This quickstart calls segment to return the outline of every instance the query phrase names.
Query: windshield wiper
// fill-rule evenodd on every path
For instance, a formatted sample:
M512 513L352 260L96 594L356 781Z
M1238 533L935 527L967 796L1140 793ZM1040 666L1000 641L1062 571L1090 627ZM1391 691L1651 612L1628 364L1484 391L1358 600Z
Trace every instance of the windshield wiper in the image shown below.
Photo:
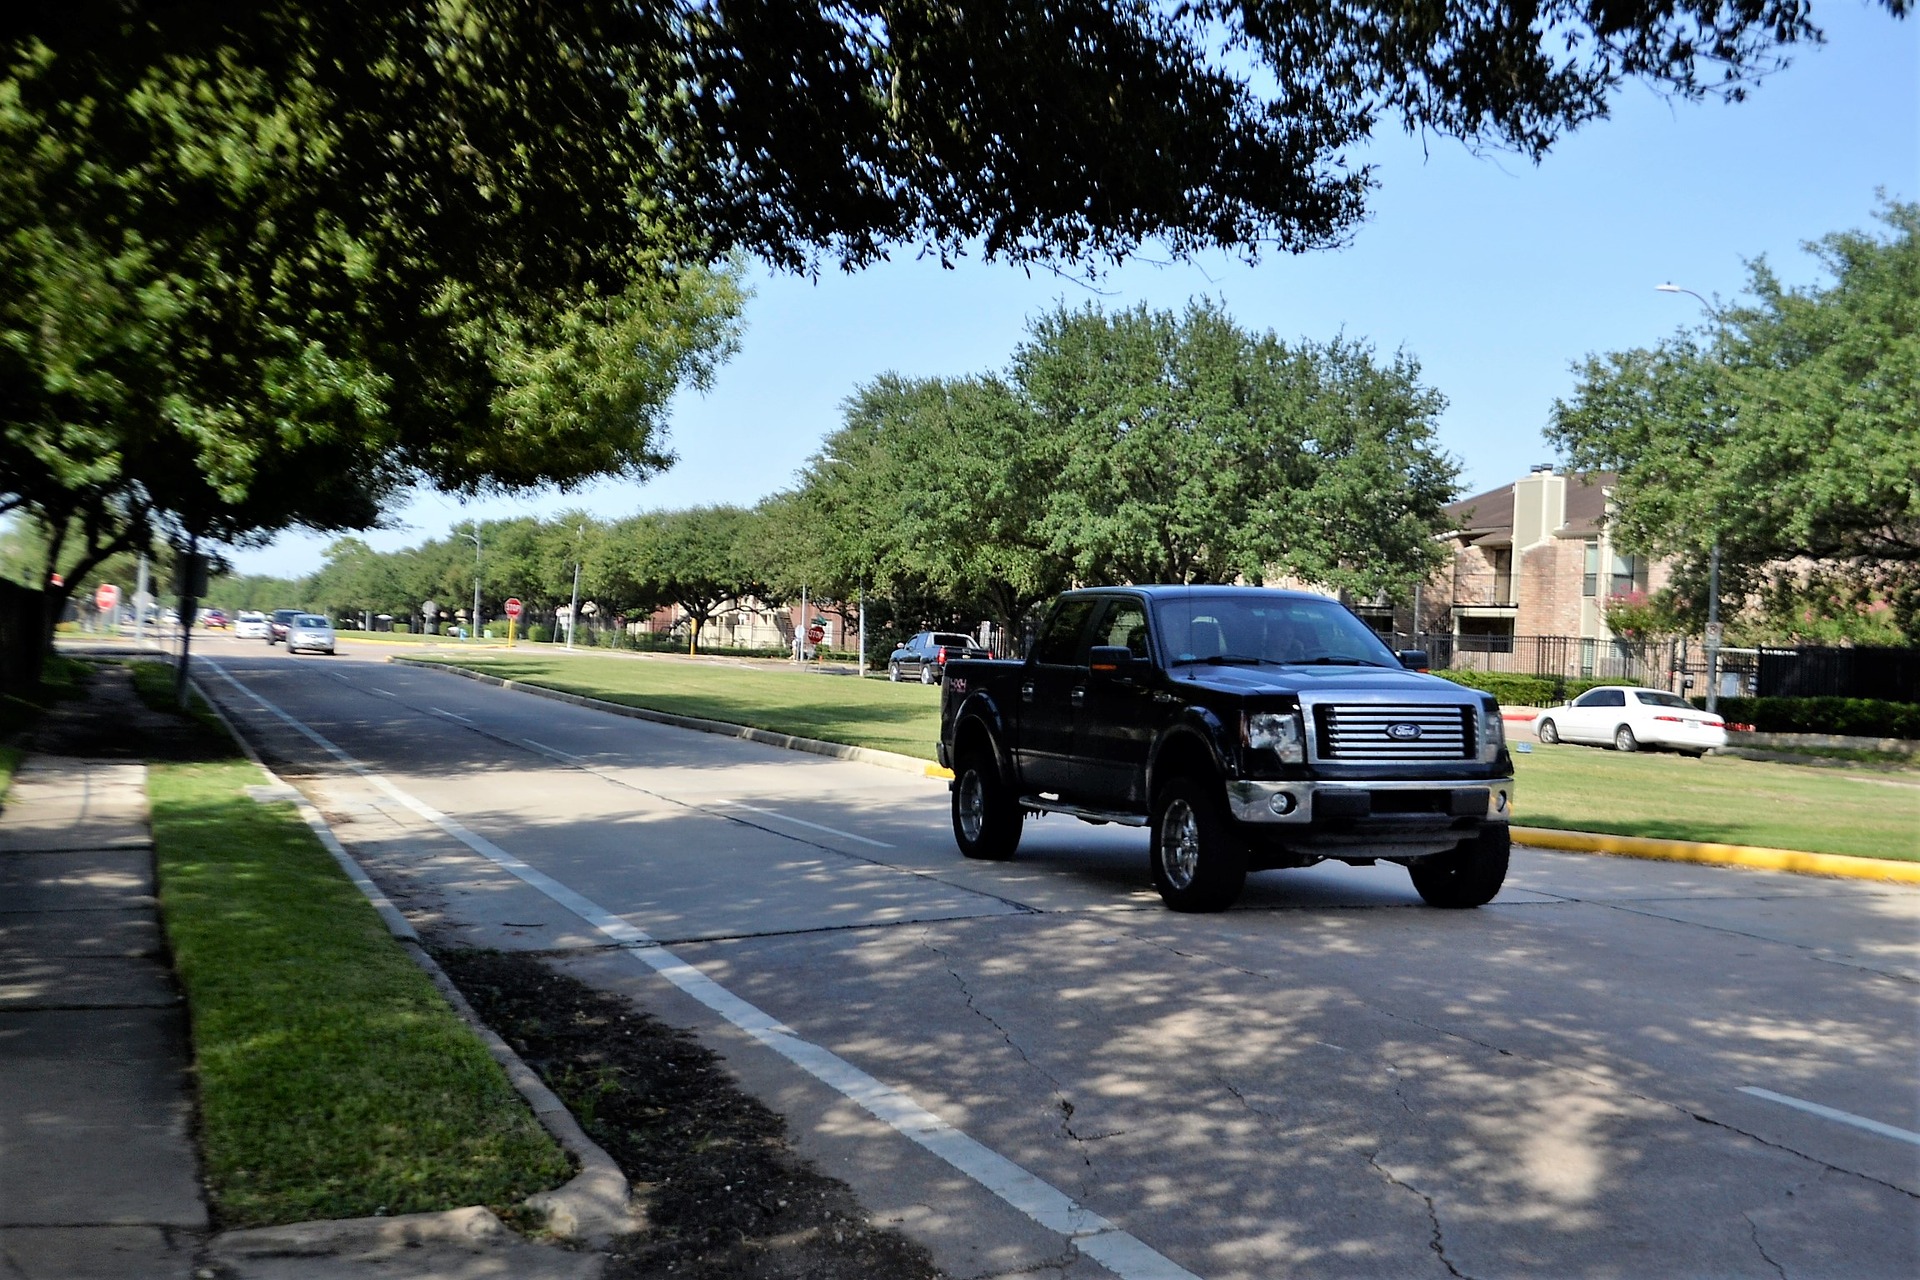
M1311 658L1295 660L1282 665L1353 665L1392 669L1392 665L1362 658L1327 655L1322 655Z
M1260 665L1274 660L1248 655L1211 655L1203 658L1198 657L1179 659L1173 664L1177 666L1186 665Z

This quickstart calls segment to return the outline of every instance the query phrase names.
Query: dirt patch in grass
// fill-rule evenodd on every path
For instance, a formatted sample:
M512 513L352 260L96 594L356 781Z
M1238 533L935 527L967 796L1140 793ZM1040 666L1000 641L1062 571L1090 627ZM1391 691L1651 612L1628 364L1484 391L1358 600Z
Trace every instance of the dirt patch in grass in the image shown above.
M812 1169L786 1143L784 1119L740 1090L714 1055L686 1032L673 1028L617 997L600 993L529 956L470 950L439 950L435 955L481 1015L562 1097L590 1135L622 1166L645 1206L649 1227L614 1247L607 1280L671 1276L707 1280L937 1280L940 1275L923 1249L899 1233L872 1227L849 1187Z

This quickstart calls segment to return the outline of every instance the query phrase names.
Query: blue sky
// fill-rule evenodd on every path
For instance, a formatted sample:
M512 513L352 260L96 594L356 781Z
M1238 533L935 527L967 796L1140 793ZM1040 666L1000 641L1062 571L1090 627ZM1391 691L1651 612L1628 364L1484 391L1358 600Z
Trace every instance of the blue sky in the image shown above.
M784 487L839 419L839 404L858 385L890 370L912 376L959 375L1003 368L1032 316L1059 300L1177 308L1199 293L1221 298L1243 326L1289 338L1363 337L1384 353L1405 348L1451 404L1438 424L1442 446L1462 463L1464 493L1495 487L1554 457L1541 432L1554 399L1571 390L1570 364L1589 353L1647 345L1702 316L1693 298L1654 291L1662 280L1728 299L1743 287L1746 261L1762 255L1789 283L1811 283L1819 273L1800 245L1835 230L1870 226L1878 189L1899 200L1920 199L1920 23L1853 0L1829 0L1813 7L1829 38L1737 104L1678 104L1631 85L1615 100L1613 115L1564 140L1538 167L1511 155L1473 155L1455 141L1385 133L1363 157L1378 167L1370 214L1347 248L1245 266L1219 254L1174 267L1138 262L1107 274L1094 291L1056 276L969 261L950 271L906 256L856 274L824 273L818 281L755 272L740 350L705 395L683 394L673 406L671 440L680 463L646 484L602 483L568 492L462 502L424 493L393 515L398 527L365 535L380 550L418 545L459 522L581 507L604 519L717 501L749 504ZM328 539L289 533L267 548L231 553L240 572L298 576L319 568Z

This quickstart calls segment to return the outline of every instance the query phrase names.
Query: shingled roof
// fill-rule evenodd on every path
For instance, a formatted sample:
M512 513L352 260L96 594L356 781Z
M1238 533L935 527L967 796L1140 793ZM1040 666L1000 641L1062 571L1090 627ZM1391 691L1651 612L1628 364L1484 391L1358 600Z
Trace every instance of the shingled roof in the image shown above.
M1497 489L1474 495L1447 505L1444 509L1454 521L1455 536L1469 545L1498 534L1511 538L1514 518L1514 485L1510 483ZM1559 537L1585 536L1599 531L1605 512L1605 493L1619 484L1619 474L1610 472L1565 473L1567 481L1564 524L1554 532Z

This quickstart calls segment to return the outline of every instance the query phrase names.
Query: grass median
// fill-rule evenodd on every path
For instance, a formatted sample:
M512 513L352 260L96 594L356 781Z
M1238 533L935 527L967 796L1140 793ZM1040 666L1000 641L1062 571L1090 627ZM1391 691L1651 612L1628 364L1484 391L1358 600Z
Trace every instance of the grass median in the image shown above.
M1518 790L1515 821L1528 826L1691 841L1707 841L1920 862L1920 773L1841 767L1818 767L1717 756L1694 759L1663 753L1625 753L1563 744L1534 746L1531 753L1515 755Z
M1730 843L1920 861L1920 772L1890 774L1870 768L1814 767L1722 757L1695 760L1668 754L1617 752L1561 745L1516 756L1520 801L1517 817L1524 825L1673 839ZM590 656L501 655L434 658L506 678L628 705L898 752L932 760L938 732L938 688L669 659L648 661Z
M768 731L896 752L932 761L939 730L939 688L834 675L657 657L487 655L422 655L418 660L466 667L492 675L635 707L752 726Z
M439 1210L477 1203L504 1210L570 1176L569 1162L511 1086L497 1063L393 938L288 802L258 803L246 790L266 778L244 758L151 764L149 786L162 912L177 974L187 994L200 1092L204 1169L218 1218L227 1227ZM163 679L148 668L135 673L143 695Z

